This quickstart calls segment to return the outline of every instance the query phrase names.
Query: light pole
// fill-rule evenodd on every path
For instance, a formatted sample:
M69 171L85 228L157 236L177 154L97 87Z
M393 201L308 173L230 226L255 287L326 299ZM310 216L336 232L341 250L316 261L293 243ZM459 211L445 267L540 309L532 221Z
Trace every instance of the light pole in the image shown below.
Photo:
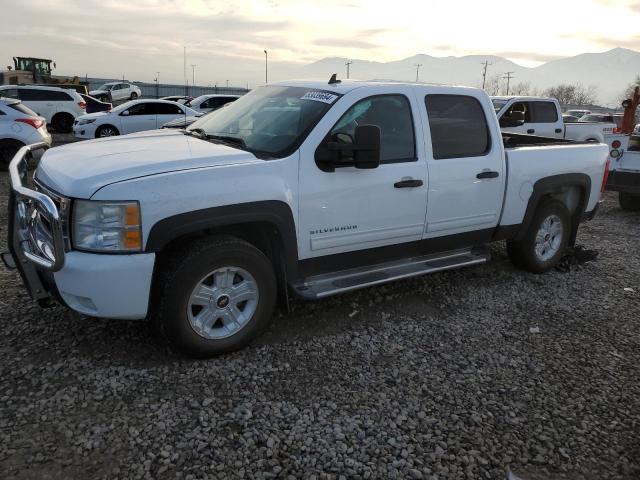
M266 49L264 50L265 58L265 84L269 83L268 82L268 53Z
M480 63L484 66L483 71L483 80L482 87L483 91L485 89L486 79L487 69L489 65L492 65L492 63L488 62L488 60L485 61Z
M155 83L156 81L156 98L160 98L159 95L159 73L161 72L156 72L157 75L156 76Z
M195 67L197 66L196 64L192 64L192 85L195 86Z
M348 60L345 64L347 68L347 74L346 78L349 79L350 77L350 66L353 62L352 60Z
M506 93L507 97L509 95L509 91L510 81L513 77L513 73L516 73L512 71L510 72L505 72L505 76L502 78L507 80Z
M416 82L420 81L419 80L419 70L421 66L422 68L422 64L421 64L417 63L419 64L414 64L414 65L416 68Z

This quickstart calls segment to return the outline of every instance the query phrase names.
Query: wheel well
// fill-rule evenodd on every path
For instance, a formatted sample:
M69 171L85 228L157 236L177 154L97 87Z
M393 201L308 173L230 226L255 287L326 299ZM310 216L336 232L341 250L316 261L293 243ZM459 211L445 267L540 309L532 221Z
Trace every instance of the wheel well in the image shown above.
M118 128L111 124L103 124L98 127L95 132L97 137L98 132L105 128L106 127L110 127L117 131L116 132L120 133Z
M586 206L586 192L583 186L575 185L566 185L557 188L542 195L536 206L536 209L547 199L560 201L566 207L570 214L572 227L569 245L574 245L578 227L582 217L582 213Z
M62 111L63 112L58 112L53 115L52 119L52 123L56 120L54 119L64 116L68 116L72 118L73 119L75 118L74 115L68 112Z
M197 238L201 238L205 236L213 236L226 235L235 237L243 240L251 244L257 248L270 259L277 274L284 269L284 258L283 260L284 246L282 237L276 225L268 222L257 221L217 227L212 227L197 231L185 234L174 239L167 243L158 254L161 259L168 257L177 249L184 246L185 242L189 242Z

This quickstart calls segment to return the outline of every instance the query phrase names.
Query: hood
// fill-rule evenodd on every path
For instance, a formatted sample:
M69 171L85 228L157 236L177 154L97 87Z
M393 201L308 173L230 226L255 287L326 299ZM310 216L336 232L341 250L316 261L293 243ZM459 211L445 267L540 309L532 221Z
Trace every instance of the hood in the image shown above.
M109 93L105 90L92 90L94 91L89 91L89 95L93 96L103 94Z
M250 153L224 145L216 144L186 135L177 130L166 129L148 131L137 134L83 141L54 148L45 152L41 159L36 172L37 179L50 188L65 196L76 198L89 198L99 189L110 184L135 178L181 170L229 165L252 162L263 162Z

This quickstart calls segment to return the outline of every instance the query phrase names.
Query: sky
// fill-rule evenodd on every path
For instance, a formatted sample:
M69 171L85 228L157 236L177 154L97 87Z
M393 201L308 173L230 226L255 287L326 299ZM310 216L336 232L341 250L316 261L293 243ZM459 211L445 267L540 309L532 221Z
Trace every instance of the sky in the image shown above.
M191 84L194 72L196 84L256 85L264 81L264 49L268 51L271 79L279 80L300 65L335 56L383 62L403 59L419 53L437 56L456 56L476 54L500 55L524 66L535 66L547 61L586 52L598 52L621 46L640 51L640 0L392 0L99 0L0 0L0 65L10 65L12 55L51 58L57 63L56 74L72 74L145 81L152 81L158 74L161 82L184 82L183 47L187 49L187 77Z

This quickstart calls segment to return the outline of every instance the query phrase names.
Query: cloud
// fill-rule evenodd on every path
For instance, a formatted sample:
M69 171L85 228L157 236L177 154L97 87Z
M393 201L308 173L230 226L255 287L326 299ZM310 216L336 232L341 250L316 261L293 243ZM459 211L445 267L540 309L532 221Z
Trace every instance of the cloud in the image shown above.
M356 39L323 38L312 41L315 45L336 47L341 48L364 49L374 49L379 47L379 45L375 43L364 40Z

